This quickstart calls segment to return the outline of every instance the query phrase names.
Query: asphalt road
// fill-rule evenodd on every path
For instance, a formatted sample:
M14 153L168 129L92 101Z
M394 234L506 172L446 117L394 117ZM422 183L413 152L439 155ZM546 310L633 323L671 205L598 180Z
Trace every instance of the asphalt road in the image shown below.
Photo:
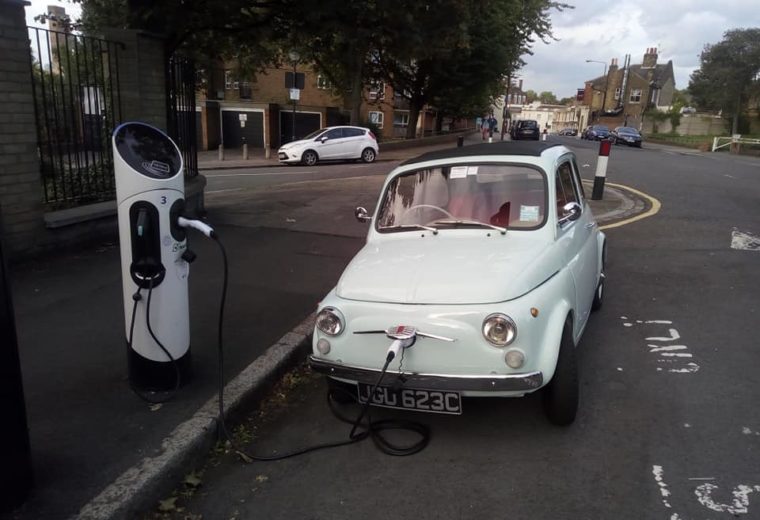
M760 411L756 405L760 389L760 350L754 325L759 317L760 251L731 248L760 249L760 209L760 161L750 158L646 147L642 150L614 147L610 160L609 181L628 185L660 199L663 209L654 217L607 231L610 246L605 306L593 316L579 346L582 397L578 419L569 429L552 426L545 420L537 395L512 400L466 399L462 416L434 416L376 411L375 416L411 416L430 425L434 435L426 450L408 459L384 456L369 442L273 463L242 464L233 454L214 454L201 474L201 485L191 498L180 499L178 518L201 514L205 518L358 518L673 519L760 518ZM254 437L252 451L267 453L345 437L349 428L332 417L324 401L324 382L307 374L276 396L271 406L242 423ZM241 210L242 201L227 200L222 193L210 198L210 214L243 222L254 217ZM584 179L592 177L597 144L558 137L578 151ZM325 219L309 223L317 230L322 224L333 234L360 236L361 232L333 217L338 208L321 208ZM317 168L321 176L345 174L337 166ZM372 175L369 170L349 169L345 176ZM210 177L210 191L227 182ZM225 185L227 189L247 189L242 186Z

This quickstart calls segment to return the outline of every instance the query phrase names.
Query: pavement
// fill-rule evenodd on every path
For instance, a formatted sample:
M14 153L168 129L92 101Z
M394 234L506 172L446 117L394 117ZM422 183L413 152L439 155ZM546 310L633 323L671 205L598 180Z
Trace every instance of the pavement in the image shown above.
M105 518L131 518L154 508L206 455L216 440L215 410L216 368L216 320L222 280L220 256L213 243L193 235L188 244L199 256L191 268L190 293L193 381L163 406L150 406L130 392L127 380L118 244L104 243L73 254L54 255L14 266L11 275L36 483L31 499L7 519ZM309 347L310 317L320 298L332 288L346 264L362 246L366 227L352 219L352 208L361 203L371 208L383 179L379 176L282 184L253 191L218 194L207 198L208 220L214 223L230 255L230 287L225 318L225 381L232 418L253 407L284 372L302 362ZM622 187L609 186L603 201L591 203L602 224L610 224L652 208L650 200ZM418 155L420 148L395 152L397 159Z

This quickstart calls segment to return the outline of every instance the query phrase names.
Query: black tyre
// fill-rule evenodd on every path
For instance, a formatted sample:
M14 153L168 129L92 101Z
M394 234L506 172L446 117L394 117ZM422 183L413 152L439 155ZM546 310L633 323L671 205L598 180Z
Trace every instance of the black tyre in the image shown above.
M603 246L602 257L602 263L600 275L597 286L595 292L594 297L591 308L592 311L597 311L602 307L604 295L605 288L604 286L606 277L605 272L606 263L607 259L607 247L606 242Z
M552 379L543 391L544 408L549 421L556 425L563 426L571 424L576 418L579 399L579 385L575 353L575 348L572 337L572 326L568 318L563 331L556 368Z
M371 163L375 161L376 155L374 149L368 147L363 150L361 156L361 160L365 163Z
M357 390L355 385L335 380L327 377L329 398L340 404L349 404L357 401Z
M312 150L306 150L302 155L301 161L304 165L308 166L312 166L316 165L319 159L317 153Z

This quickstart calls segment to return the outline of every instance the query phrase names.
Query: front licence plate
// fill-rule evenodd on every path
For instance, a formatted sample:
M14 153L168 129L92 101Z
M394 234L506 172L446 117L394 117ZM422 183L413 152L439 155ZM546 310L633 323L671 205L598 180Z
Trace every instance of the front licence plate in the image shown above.
M371 405L392 408L401 408L434 413L453 414L462 414L461 394L457 392L426 390L406 388L397 388L378 386L371 401ZM372 389L373 385L358 382L358 398L361 403L366 402Z

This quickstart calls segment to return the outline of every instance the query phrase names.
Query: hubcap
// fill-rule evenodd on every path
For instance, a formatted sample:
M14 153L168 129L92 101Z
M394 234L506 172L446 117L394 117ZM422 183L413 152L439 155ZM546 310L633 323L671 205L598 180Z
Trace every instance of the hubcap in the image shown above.
M371 162L374 158L374 152L370 151L372 150L368 150L364 152L364 160L367 162Z

